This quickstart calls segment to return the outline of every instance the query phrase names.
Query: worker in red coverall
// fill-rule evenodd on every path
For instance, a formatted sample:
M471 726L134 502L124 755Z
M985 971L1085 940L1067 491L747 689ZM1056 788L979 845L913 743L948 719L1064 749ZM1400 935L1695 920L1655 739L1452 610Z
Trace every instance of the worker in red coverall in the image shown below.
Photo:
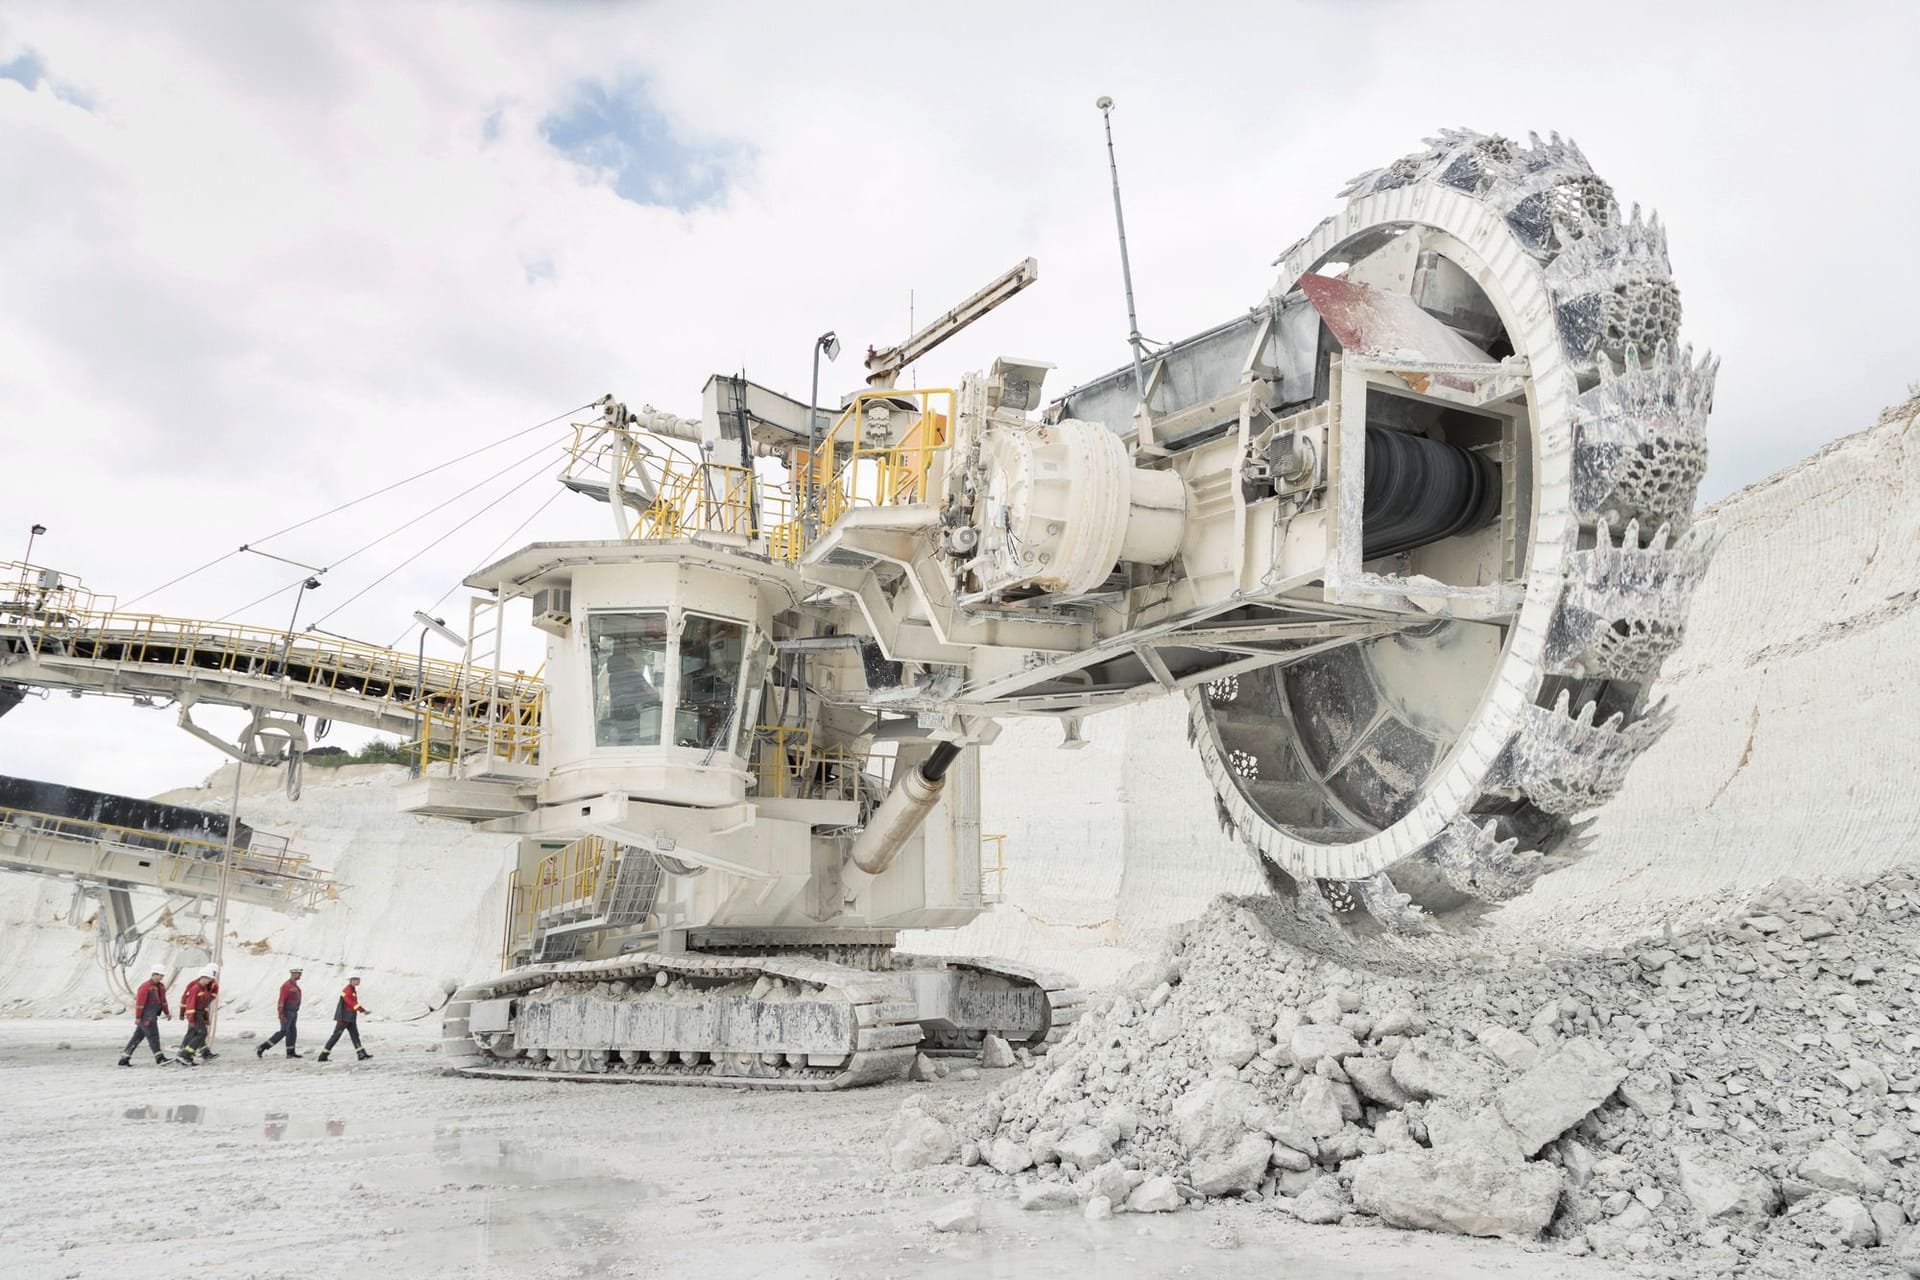
M193 1057L207 1041L207 1021L213 1017L213 1003L205 991L207 976L202 973L180 988L180 1021L186 1024L186 1036L180 1040L180 1061L192 1068L201 1064ZM204 1013L199 1013L202 1000L208 1003Z
M372 1012L360 1002L357 990L361 977L354 973L349 978L336 1004L334 1031L315 1061L327 1062L332 1049L344 1034L350 1037L359 1060L369 1059L372 1055L362 1046L357 1027L358 1014Z
M119 1067L130 1067L132 1055L143 1039L151 1046L156 1065L172 1063L173 1059L167 1057L162 1051L157 1024L160 1018L171 1018L167 997L164 966L152 967L150 978L136 992L134 1009L135 1031L119 1060Z
M212 1060L219 1055L206 1045L211 1028L213 1008L219 989L218 981L219 965L210 965L181 993L181 1015L188 1023L188 1031L179 1049L182 1059L192 1065L202 1060ZM193 1010L188 1009L188 996L192 996ZM190 1013L201 1014L200 1020L196 1022Z
M292 967L288 978L279 989L276 1009L281 1029L256 1048L256 1057L263 1057L266 1050L284 1039L286 1058L304 1057L296 1052L297 1019L302 999L300 981L303 971L300 967Z
M206 1056L205 1047L211 1019L214 999L213 977L204 972L188 984L181 994L180 1005L182 1018L187 1022L188 1028L179 1050L180 1061L190 1066L197 1066L200 1058Z

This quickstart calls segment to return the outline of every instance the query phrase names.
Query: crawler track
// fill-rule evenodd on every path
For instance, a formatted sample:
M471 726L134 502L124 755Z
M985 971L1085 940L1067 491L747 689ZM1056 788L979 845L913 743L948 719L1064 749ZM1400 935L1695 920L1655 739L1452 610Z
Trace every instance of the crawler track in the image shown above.
M848 1088L905 1076L922 1036L913 1005L885 975L799 957L732 957L643 953L615 959L530 966L464 989L451 1000L442 1028L449 1070L476 1077L641 1083L816 1091ZM535 1021L529 1009L572 1001L570 1012L586 1015L566 1028L558 1015L546 1019L548 1045L535 1047L497 1039L493 1048L482 1048L469 1029L475 1003L503 998L517 999L523 1026ZM815 1033L804 1048L771 1048L764 1010L780 1005L740 991L778 979L788 1006L804 1005ZM629 1045L612 1020L621 1005L670 1004L670 1016L684 1028L677 1044ZM600 1022L615 1032L604 1046L557 1044L579 1040Z

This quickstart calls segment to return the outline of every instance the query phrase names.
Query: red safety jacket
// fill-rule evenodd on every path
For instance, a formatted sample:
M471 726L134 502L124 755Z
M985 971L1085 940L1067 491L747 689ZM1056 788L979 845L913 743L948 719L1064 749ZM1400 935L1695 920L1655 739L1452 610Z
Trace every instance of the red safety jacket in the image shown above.
M163 980L157 977L151 977L136 993L135 1019L137 1023L154 1021L163 1016L170 1016L166 988Z
M196 979L183 992L181 998L181 1015L193 1022L198 1023L210 1021L211 1011L218 990L217 983Z
M297 1015L302 1001L302 991L296 980L290 978L282 984L279 990L277 1006L277 1016L283 1021Z
M365 1011L357 994L357 988L349 982L343 989L336 1006L335 1017L337 1021L345 1021L356 1018L358 1014Z

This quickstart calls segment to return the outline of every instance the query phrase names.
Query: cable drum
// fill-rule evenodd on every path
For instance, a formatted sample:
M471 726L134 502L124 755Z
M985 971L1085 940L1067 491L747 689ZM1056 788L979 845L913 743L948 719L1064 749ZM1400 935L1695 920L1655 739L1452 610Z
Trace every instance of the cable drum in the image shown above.
M1365 432L1363 557L1368 560L1399 553L1488 526L1498 517L1500 506L1499 470L1490 459L1459 446L1370 425Z

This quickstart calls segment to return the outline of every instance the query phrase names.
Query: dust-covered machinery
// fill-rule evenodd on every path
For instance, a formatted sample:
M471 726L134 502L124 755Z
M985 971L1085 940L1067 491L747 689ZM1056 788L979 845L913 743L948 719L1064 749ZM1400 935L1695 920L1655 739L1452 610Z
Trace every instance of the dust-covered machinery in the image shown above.
M895 388L903 363L1033 279L1029 261L900 348L871 355L869 384L830 416L739 379L712 378L698 419L604 401L565 479L614 511L615 539L530 545L468 579L498 599L527 597L550 643L539 763L520 772L476 756L418 785L417 811L477 819L524 836L507 972L458 996L447 1044L473 1070L833 1088L900 1072L917 1045L965 1046L989 1031L1038 1045L1073 1016L1072 993L1013 966L904 957L894 932L962 924L980 911L977 754L1005 715L1057 716L1073 741L1082 715L1144 697L1183 693L1222 820L1259 851L1274 878L1361 927L1418 930L1507 898L1580 853L1583 815L1606 801L1665 720L1647 690L1674 645L1707 550L1686 528L1703 466L1712 371L1678 347L1679 308L1658 223L1626 216L1571 143L1454 134L1351 185L1346 206L1287 251L1275 286L1244 314L1049 401L1043 363L1005 358L950 391Z
M196 699L253 707L248 741L280 741L296 761L310 715L413 730L428 762L406 806L521 837L499 975L458 992L444 1024L450 1064L475 1073L832 1089L904 1073L916 1051L973 1048L989 1033L1038 1049L1072 1020L1079 998L1066 983L1012 964L903 955L898 931L962 925L983 911L978 755L1005 716L1055 716L1070 746L1086 714L1148 697L1182 694L1222 821L1258 852L1274 883L1356 927L1412 931L1471 917L1581 853L1583 825L1665 723L1648 695L1708 554L1688 522L1703 469L1713 370L1678 346L1679 305L1658 223L1622 211L1572 143L1453 134L1350 185L1343 208L1286 251L1272 289L1225 322L1049 400L1044 362L1004 358L950 389L898 388L906 364L1034 281L1026 261L896 348L869 353L867 385L827 412L735 377L712 377L694 418L604 400L577 432L564 484L609 506L608 540L532 543L477 573L466 661L443 671L410 653L117 619L77 601L31 596L0 656L0 695L34 684L174 699L185 727ZM499 620L522 599L548 640L543 681L502 671Z

